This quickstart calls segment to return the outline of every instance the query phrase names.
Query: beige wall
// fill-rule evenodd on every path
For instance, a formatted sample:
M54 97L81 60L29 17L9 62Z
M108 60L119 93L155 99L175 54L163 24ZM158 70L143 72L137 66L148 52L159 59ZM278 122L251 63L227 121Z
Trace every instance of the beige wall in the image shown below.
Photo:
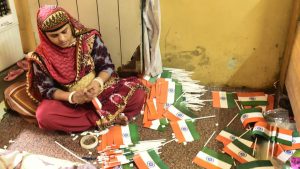
M193 78L201 81L205 84L215 85L244 86L255 88L262 88L271 86L278 78L281 58L283 54L292 6L292 0L266 0L262 1L258 0L228 0L224 1L214 0L171 0L161 0L162 22L161 48L164 66L169 67L184 68L194 72Z

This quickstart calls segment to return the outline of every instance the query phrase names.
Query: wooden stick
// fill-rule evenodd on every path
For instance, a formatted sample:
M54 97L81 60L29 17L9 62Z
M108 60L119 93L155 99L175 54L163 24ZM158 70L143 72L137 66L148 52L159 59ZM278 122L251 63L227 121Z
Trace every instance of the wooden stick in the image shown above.
M163 146L171 142L176 140L177 139L172 139L162 144L162 146Z
M89 162L76 155L76 154L71 151L56 141L54 142L66 151L72 155L76 158L84 162L84 163L91 164Z
M237 102L237 100L235 98L234 100L239 110L241 110L241 108Z
M227 127L236 119L239 114L236 114L233 118L226 126Z
M275 139L272 144L272 149L271 153L272 151L271 157L273 157L274 150L275 146L276 139ZM274 128L272 128L276 130L277 133L277 124L275 124ZM272 131L273 134L273 129ZM272 133L271 136L272 138Z
M204 117L193 118L193 120L198 120L210 118L217 117L214 115L210 116L202 116Z
M257 142L257 136L254 143L253 151L252 155L254 156L255 155L255 151Z
M204 145L204 147L207 145L214 135L215 135L216 131L214 131L210 137L206 142Z
M247 132L251 131L251 127L250 129L248 129L237 138L240 138L246 134Z
M269 152L270 144L270 140L268 141L267 152L267 161L269 158Z

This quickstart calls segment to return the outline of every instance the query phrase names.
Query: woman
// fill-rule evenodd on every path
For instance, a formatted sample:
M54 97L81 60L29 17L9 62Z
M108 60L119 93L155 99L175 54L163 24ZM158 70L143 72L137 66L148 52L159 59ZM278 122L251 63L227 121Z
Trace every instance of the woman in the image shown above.
M125 124L140 112L144 102L145 94L144 88L139 82L137 78L119 79L114 71L114 67L109 54L101 39L99 32L93 29L88 29L73 18L62 8L53 6L45 6L39 9L37 16L38 30L40 39L40 43L35 52L29 54L27 58L30 63L30 67L27 76L27 90L32 99L40 103L35 114L40 128L51 130L59 130L67 132L75 132L87 130L95 126L103 128L114 123ZM91 101L98 98L102 106L97 112Z

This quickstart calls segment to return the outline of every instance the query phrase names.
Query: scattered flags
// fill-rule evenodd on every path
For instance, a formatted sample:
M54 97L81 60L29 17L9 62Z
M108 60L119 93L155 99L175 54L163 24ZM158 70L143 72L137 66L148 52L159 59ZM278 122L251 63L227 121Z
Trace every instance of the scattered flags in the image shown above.
M234 161L231 157L225 154L218 153L213 150L206 147L204 147L201 151L200 150L195 158L194 157L193 163L197 164L198 165L207 169L230 169Z
M277 143L275 148L274 155L277 159L285 163L285 162L289 160L292 155L294 154L295 150L283 150L283 149L280 144Z
M182 120L192 119L192 118L179 110L174 106L172 104L163 115L163 116L167 118L171 121L175 121Z
M220 132L216 138L216 140L217 140L223 143L224 147L225 146L230 143L236 139L237 139L241 142L249 147L251 147L253 143L253 142L250 135L251 135L251 132L246 133L245 135L240 138L239 138L238 134L237 134L233 131L227 128L224 129Z
M139 169L168 169L168 166L162 161L157 153L153 150L148 150L150 151L144 151L139 153L133 157L133 159L135 163Z
M256 159L249 154L252 154L253 150L249 147L242 143L237 139L235 140L227 145L228 146L225 146L223 150L232 157L241 163L247 163L245 162L255 161Z
M263 92L239 92L237 93L238 99L243 106L257 106L266 105L268 104L267 95Z
M282 145L292 146L293 137L292 134L293 136L293 131L288 129L280 128L278 128L277 136L276 141L279 143L284 144Z
M237 169L275 169L272 164L269 160L256 160L258 161L253 161L242 164L237 166Z
M212 93L213 103L213 107L218 108L234 108L236 105L234 100L234 96L233 93L221 91L213 91Z
M292 144L291 146L283 145L280 146L285 150L295 150L300 149L300 136L298 131L294 131L293 133Z
M181 121L170 122L172 129L175 134L175 136L178 140L179 143L188 142L192 142L192 141L200 139L200 135L199 134L196 130L196 128L192 120L179 120Z
M260 121L265 121L264 117L263 116L260 108L252 108L250 109L242 109L240 112L241 118L240 118L242 122L244 127L246 127L248 124L253 123Z

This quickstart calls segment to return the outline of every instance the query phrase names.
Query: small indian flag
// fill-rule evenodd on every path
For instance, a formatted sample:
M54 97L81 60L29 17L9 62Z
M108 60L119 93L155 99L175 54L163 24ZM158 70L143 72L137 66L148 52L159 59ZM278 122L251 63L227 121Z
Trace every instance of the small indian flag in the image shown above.
M237 166L236 168L239 169L275 169L271 162L268 160L256 160L258 161L253 161L242 164Z
M293 131L288 129L280 128L278 128L277 136L276 140L277 142L288 146L292 146L293 137L292 134L293 136Z
M152 120L154 121L149 121L145 123L144 122L144 127L149 128L154 130L163 131L165 130L167 125L168 125L168 120L165 118L160 118L162 119Z
M242 143L237 139L235 140L227 145L228 146L225 146L223 150L232 157L241 163L247 163L245 162L255 161L256 159L249 154L252 154L253 150L249 147Z
M274 155L276 158L285 163L287 161L288 161L295 152L295 150L286 150L284 151L280 144L277 143L275 148Z
M194 163L198 165L207 169L230 169L234 161L232 158L225 154L218 153L213 150L206 147L204 147L201 151L200 150L195 158L194 157L193 163Z
M300 136L298 131L293 131L292 146L282 145L281 145L284 150L295 150L300 149Z
M252 134L257 135L255 136L260 136L268 140L270 139L270 127L267 122L263 121L262 121L255 123L255 126L253 127Z
M267 105L268 103L267 94L266 94L262 92L239 92L237 93L238 99L243 106L254 106Z
M248 124L253 123L260 121L265 121L265 120L263 116L260 108L253 108L249 109L242 109L240 112L241 118L240 118L242 123L245 128Z
M163 116L167 118L171 121L175 121L182 120L193 119L187 115L176 108L175 106L171 105L163 115Z
M213 107L220 108L233 108L237 105L235 105L234 97L233 93L221 91L212 91L213 103Z
M217 140L223 143L224 147L225 146L230 143L236 139L237 139L241 142L248 146L249 147L251 147L253 143L252 139L251 141L251 136L249 137L247 136L250 135L250 131L248 135L247 134L246 134L240 138L239 137L235 132L230 130L231 129L226 128L220 132L216 138L216 140Z
M138 128L136 124L129 124L125 126L114 126L114 131L113 135L114 139L114 144L119 145L130 145L138 143L139 139ZM113 128L109 129L112 130L112 129Z
M148 150L150 151L145 151L141 152L133 157L133 159L135 163L139 169L168 169L168 166L162 161L157 153L153 150Z
M170 122L172 129L175 134L175 136L178 140L179 143L188 142L192 142L192 141L200 139L200 135L199 134L196 130L196 128L194 124L191 120L179 120L181 121Z

